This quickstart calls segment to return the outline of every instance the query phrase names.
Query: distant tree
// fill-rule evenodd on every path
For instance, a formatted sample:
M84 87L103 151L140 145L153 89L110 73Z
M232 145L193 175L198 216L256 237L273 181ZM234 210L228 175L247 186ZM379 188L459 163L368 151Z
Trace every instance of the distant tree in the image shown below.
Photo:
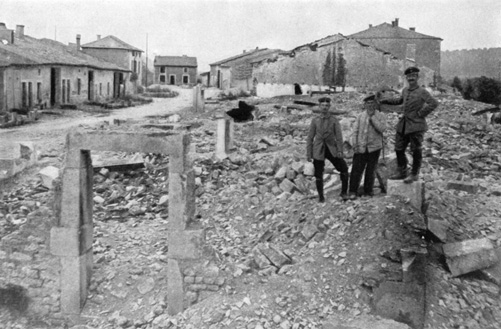
M330 84L330 83L332 79L332 66L331 52L329 51L325 60L322 77L323 77L323 83L326 85Z
M494 79L483 76L478 78L467 79L462 85L462 94L465 99L470 99L490 104L497 105L501 105L501 82Z
M451 82L451 87L456 88L461 94L463 89L461 79L459 77L455 76L453 79L452 84Z
M336 80L337 84L336 85L344 87L343 88L343 92L346 82L346 61L342 53L340 53L338 57L338 67L336 76Z

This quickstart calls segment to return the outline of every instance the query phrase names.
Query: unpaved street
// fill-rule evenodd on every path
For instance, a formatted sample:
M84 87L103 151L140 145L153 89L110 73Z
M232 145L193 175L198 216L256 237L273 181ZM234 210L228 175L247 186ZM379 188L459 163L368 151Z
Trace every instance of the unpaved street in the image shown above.
M150 116L162 116L179 111L191 106L192 90L175 87L171 88L180 94L174 98L155 98L152 103L135 107L127 108L116 110L112 110L107 114L100 113L96 115L80 111L68 110L61 116L47 115L43 115L41 119L35 123L6 129L0 129L0 159L5 150L11 142L20 141L26 141L30 140L35 142L41 152L47 151L61 144L68 131L82 125L90 126L98 124L106 121L111 122L115 119L125 120L130 119L138 119Z

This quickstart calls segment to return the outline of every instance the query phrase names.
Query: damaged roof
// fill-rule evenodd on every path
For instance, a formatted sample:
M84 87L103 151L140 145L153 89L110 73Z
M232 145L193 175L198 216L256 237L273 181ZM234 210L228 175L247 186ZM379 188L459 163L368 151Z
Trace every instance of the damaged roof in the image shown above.
M382 23L382 24L375 26L363 31L359 32L353 34L348 36L349 38L362 39L429 39L444 40L437 37L427 35L403 28L387 23Z
M261 56L268 56L281 51L282 50L276 49L271 49L265 48L261 49L257 48L251 51L246 51L242 53L211 64L210 65L210 66L219 65L238 59L245 57L258 55ZM254 59L254 61L259 61L258 59Z
M120 71L130 71L124 69L113 63L108 62L76 50L76 47L71 47L50 39L38 39L25 35L20 38L16 36L13 44L10 43L6 44L0 43L0 52L2 55L2 59L0 62L0 66L31 65L61 65L84 66L101 69Z
M154 66L171 66L192 67L197 67L197 58L195 57L183 56L156 56L154 60Z
M143 51L125 42L114 36L110 35L92 42L81 45L82 48L89 48L112 49L119 49L137 51L143 52Z

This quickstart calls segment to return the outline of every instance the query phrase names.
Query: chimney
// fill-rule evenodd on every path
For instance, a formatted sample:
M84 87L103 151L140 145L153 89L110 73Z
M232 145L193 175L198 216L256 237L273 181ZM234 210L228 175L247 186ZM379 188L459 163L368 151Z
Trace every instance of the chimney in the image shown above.
M398 27L399 25L399 18L395 18L395 27Z
M410 27L409 29L410 31L414 31L417 29L414 27Z
M246 50L244 48L243 53L246 53Z
M392 21L391 23L392 27L395 27L395 21Z
M6 29L6 24L2 22L0 22L0 30L6 30L7 28Z
M24 25L16 25L16 34L17 38L23 38L24 36Z
M101 35L97 35L97 40L100 40L101 39Z
M4 40L10 44L14 44L14 32L13 30L7 29L5 23L0 23L0 41L1 43L3 39Z
M369 24L369 28L372 28L372 24Z
M77 51L80 51L80 48L81 36L82 35L78 34L76 36L76 47Z

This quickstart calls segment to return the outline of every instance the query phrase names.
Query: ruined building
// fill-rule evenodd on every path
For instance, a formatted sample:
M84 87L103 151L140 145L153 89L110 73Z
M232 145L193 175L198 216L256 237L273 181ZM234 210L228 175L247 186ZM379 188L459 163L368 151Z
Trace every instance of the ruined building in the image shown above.
M257 86L257 96L265 95L263 85L276 84L285 86L280 92L284 94L294 94L294 87L299 85L304 93L311 88L315 90L319 88L348 87L360 90L375 90L384 84L397 89L404 88L404 78L403 73L406 67L416 65L415 61L399 59L390 53L362 43L354 39L347 38L340 34L336 34L296 48L289 52L281 54L272 59L267 59L253 62L253 78ZM421 76L420 83L428 85L432 82L434 72L428 68L420 66L421 70Z
M387 23L383 23L375 26L369 25L369 29L346 36L348 37L391 53L395 56L401 59L407 59L414 60L418 66L425 66L437 72L437 75L440 75L441 45L442 38L431 36L416 32L416 28L412 27L406 29L399 26L399 19L397 18L391 24Z

